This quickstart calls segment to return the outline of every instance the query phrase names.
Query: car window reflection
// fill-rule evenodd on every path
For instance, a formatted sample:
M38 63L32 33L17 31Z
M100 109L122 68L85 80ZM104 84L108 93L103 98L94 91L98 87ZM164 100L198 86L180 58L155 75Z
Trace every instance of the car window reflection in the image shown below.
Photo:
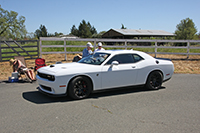
M78 62L78 63L82 63L96 65L101 65L110 55L111 54L103 53L96 53L93 55L91 55L82 59L79 61Z

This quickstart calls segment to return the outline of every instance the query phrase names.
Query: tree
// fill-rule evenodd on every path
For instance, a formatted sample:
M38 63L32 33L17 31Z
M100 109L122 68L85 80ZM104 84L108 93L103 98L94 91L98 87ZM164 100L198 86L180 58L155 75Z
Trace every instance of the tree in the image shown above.
M88 38L92 36L92 34L90 30L91 26L87 24L86 24L85 20L82 20L82 23L80 23L79 28L79 37L86 38Z
M60 37L58 36L63 35L63 33L59 33L55 32L54 35L56 37Z
M188 18L181 20L181 24L180 22L176 27L177 28L175 32L176 36L176 39L190 40L194 39L195 35L197 31L197 30L193 21L191 20L193 19Z
M35 34L38 39L40 38L38 37L47 37L48 35L46 27L44 25L40 25L40 28L35 31Z
M70 34L77 36L78 36L78 30L74 24L71 29L71 33Z
M91 26L90 32L93 34L91 35L96 34L97 34L97 31L94 26L92 28Z
M123 24L122 25L121 29L127 29Z
M71 29L71 33L70 34L81 37L82 38L90 38L93 36L91 35L97 34L97 32L94 26L90 26L92 25L88 22L86 23L85 19L84 21L83 19L79 26L78 28L78 30L74 24Z
M24 24L25 22L25 17L23 16L16 17L18 16L18 13L14 11L10 11L10 12L1 8L1 4L0 6L0 36L4 37L5 38L14 38L12 39L19 38L24 38L26 36L27 32Z

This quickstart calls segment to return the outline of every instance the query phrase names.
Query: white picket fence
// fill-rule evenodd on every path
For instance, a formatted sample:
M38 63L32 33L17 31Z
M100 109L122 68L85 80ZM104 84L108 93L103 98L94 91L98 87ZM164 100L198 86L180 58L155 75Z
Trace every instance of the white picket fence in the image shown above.
M126 39L93 39L73 38L64 38L46 37L40 37L40 42L39 46L40 52L40 57L42 57L42 54L65 54L65 60L67 60L67 54L80 53L83 51L72 52L67 50L68 47L86 47L86 45L66 45L66 42L69 41L78 41L93 42L94 44L94 48L96 48L98 42L109 42L124 43L124 45L117 46L115 45L105 45L102 47L117 48L125 48L123 49L132 48L154 48L154 52L147 52L150 54L155 54L155 58L157 54L168 54L183 55L187 55L187 58L189 58L189 55L200 55L200 49L199 51L198 53L190 53L190 49L199 49L200 47L192 46L191 47L191 43L200 43L200 40L144 40ZM157 52L158 47L159 48L181 49L187 49L187 53L177 53L161 52ZM42 48L46 48L53 47L59 48L57 47L63 47L65 51L61 52L42 52ZM137 46L131 45L133 46L127 45L130 42L134 43L133 42L137 43L144 42L154 42L154 45L152 46ZM64 45L42 45L42 41L64 41ZM160 46L156 45L159 43L187 43L187 46Z

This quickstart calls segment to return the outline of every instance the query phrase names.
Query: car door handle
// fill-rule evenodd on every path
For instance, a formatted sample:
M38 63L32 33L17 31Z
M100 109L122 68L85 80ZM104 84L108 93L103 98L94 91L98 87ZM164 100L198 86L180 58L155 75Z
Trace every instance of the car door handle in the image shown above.
M136 66L132 66L132 68L136 68Z

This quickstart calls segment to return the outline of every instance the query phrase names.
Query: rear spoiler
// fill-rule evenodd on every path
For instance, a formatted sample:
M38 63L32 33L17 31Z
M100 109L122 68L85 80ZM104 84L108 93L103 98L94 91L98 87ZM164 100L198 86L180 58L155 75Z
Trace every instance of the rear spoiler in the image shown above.
M166 60L171 61L171 59L165 58L156 58L154 59L162 60Z

